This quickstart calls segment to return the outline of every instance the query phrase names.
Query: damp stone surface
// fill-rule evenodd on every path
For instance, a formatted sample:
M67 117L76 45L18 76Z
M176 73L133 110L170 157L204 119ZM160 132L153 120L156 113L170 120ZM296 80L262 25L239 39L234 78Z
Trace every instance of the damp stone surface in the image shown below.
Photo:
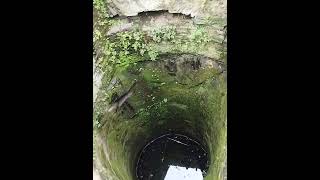
M181 173L185 175L184 179L188 180L190 172L206 180L224 180L228 177L226 173L227 131L227 32L226 1L208 0L155 1L149 0L93 0L93 62L94 66L93 82L94 86L93 127L93 164L94 180L120 180L161 179L177 177ZM148 165L150 159L156 161Z

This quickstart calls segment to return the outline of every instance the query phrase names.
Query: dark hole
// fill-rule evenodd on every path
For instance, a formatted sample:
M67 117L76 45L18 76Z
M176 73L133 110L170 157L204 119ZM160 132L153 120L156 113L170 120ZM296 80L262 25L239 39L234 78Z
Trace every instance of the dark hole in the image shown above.
M167 10L160 10L158 11L145 11L138 13L138 16L157 16L163 14L168 13L170 12ZM174 16L179 16L183 17L187 19L191 19L192 18L191 15L187 15L180 13L169 13L171 14Z
M189 168L193 168L201 171L204 178L209 167L209 158L207 152L201 144L194 140L186 136L178 134L167 134L161 136L154 139L150 142L144 147L139 155L138 160L136 166L136 178L139 180L145 180L149 179L158 180L164 180L170 166L176 166L188 169Z
M168 11L166 10L161 10L157 11L145 11L138 13L138 16L155 16L160 15L164 13L168 13Z

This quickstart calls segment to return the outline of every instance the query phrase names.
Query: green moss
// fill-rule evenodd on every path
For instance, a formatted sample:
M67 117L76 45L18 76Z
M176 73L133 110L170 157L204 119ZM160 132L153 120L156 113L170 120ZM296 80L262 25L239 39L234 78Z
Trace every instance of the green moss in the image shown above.
M106 1L102 0L93 0L93 7L97 10L99 17L106 17L104 18L108 17L107 15L107 11L106 6L107 8L106 3Z
M226 89L225 80L214 71L200 70L190 76L192 80L180 78L178 84L176 77L170 76L160 68L145 65L152 63L157 63L163 55L184 53L199 54L219 60L226 61L226 47L221 45L220 39L214 37L209 33L210 23L192 30L188 33L182 35L172 26L166 26L155 29L150 33L137 29L131 31L118 33L107 37L106 33L111 26L118 24L120 20L111 20L100 14L104 12L104 1L96 0L93 5L99 13L99 17L94 27L94 46L99 55L97 60L98 66L104 73L101 88L98 94L94 109L94 119L93 124L95 133L103 134L104 139L108 144L107 152L110 159L107 158L101 147L95 143L94 157L102 162L104 176L122 180L133 180L135 157L139 151L150 138L173 129L187 134L202 140L205 145L207 141L211 159L211 165L205 180L219 180L225 157L226 135ZM136 116L129 118L123 114L109 114L104 111L109 105L112 94L125 92L132 83L133 79L141 80L137 92L127 101L135 108ZM106 90L113 76L121 80L122 85ZM225 22L217 19L207 19L214 24L221 24ZM145 61L153 60L157 62L145 62ZM213 77L216 82L212 83Z

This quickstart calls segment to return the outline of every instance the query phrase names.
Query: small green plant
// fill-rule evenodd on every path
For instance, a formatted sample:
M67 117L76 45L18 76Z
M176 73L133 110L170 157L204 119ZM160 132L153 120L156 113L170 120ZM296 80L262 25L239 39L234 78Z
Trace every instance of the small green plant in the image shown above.
M112 18L108 19L108 21L111 27L112 26L116 26L121 24L122 23L121 19L110 19Z
M172 26L166 26L168 27L157 28L159 29L154 29L151 33L152 38L154 41L159 43L160 42L163 40L167 41L171 41L175 39L176 33L176 28Z
M158 55L158 51L153 48L148 46L145 41L143 33L139 31L131 31L129 32L121 32L116 35L112 40L108 39L105 40L104 52L105 58L101 62L101 66L114 65L119 66L125 69L129 65L145 59L156 60Z
M93 34L93 43L94 43L102 37L101 32L96 28L95 27Z
M149 56L152 61L156 60L157 56L159 55L157 51L153 48L149 48L148 53Z
M101 114L94 114L93 127L96 128L100 128L101 126L101 121L100 123L102 116Z
M142 44L141 49L139 51L140 55L143 56L144 56L144 55L146 51L146 46L147 48L146 44Z
M93 0L93 5L94 7L97 11L99 16L102 17L108 17L107 14L105 1L103 0Z
M162 32L161 31L157 29L157 30L152 31L151 35L153 40L154 41L159 43L160 41L161 43L162 37Z
M199 44L203 43L207 43L211 41L210 40L208 34L205 30L204 28L200 27L199 26L196 30L191 33L190 39L191 41Z
M101 26L103 26L109 23L108 22L107 20L100 20L99 22L98 20L98 24Z
M167 27L164 29L164 33L165 31L163 38L164 36L164 39L169 41L174 39L176 35L176 28L171 26Z
M94 127L99 128L101 127L101 125L99 121L95 120L94 123Z

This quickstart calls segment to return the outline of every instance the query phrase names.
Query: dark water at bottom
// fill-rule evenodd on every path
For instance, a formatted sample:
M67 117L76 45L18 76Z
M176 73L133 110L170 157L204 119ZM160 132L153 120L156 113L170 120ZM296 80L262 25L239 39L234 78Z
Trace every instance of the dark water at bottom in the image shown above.
M141 152L136 166L136 175L138 180L164 180L168 173L169 167L178 166L180 170L182 168L187 170L193 168L199 171L200 170L203 177L205 177L209 164L209 159L208 154L203 147L203 146L194 140L186 136L178 134L167 134L156 138L147 144Z

